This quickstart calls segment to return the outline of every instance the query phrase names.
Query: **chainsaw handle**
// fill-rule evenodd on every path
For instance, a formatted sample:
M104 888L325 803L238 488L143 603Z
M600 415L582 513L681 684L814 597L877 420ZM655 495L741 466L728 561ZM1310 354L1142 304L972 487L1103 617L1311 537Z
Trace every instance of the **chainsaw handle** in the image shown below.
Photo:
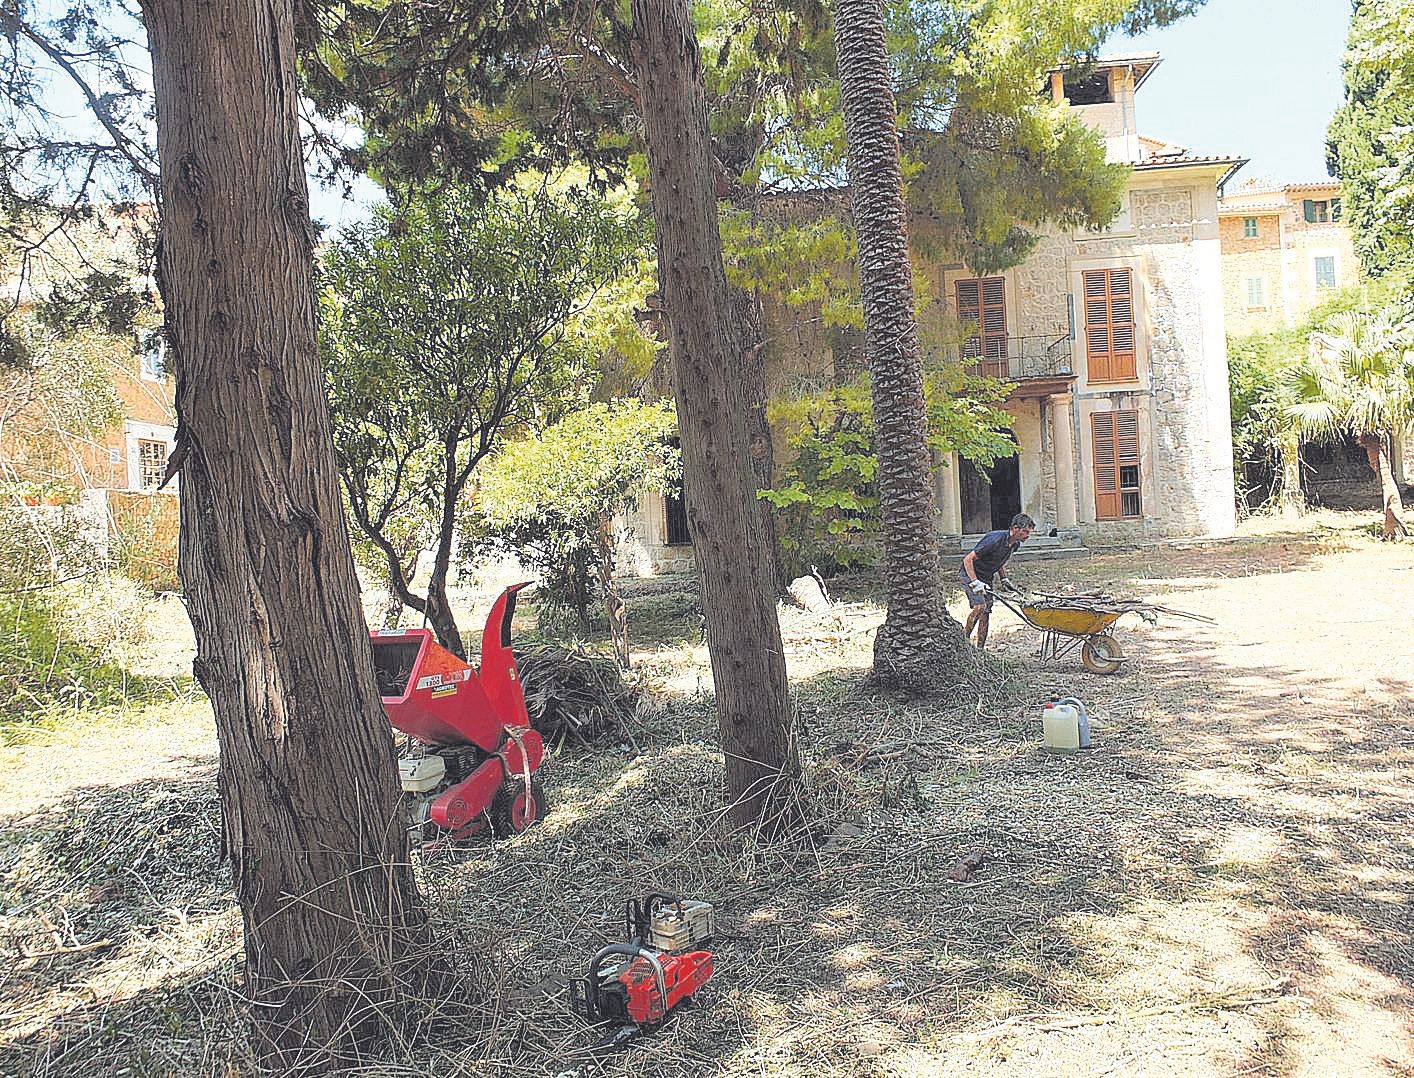
M595 954L589 963L586 980L590 994L597 994L599 984L600 968L607 959L615 956L642 957L646 959L652 968L661 1006L666 1014L668 1000L666 982L663 967L656 953L643 947L636 942L608 944Z

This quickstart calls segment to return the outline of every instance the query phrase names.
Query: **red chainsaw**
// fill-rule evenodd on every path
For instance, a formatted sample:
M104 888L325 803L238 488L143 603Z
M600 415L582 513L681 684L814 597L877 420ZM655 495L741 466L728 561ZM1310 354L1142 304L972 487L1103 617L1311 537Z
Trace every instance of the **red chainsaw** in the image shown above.
M606 945L590 961L585 978L570 981L570 1006L592 1023L613 1023L614 1027L595 1050L617 1047L633 1037L657 1029L704 986L713 974L713 955L701 946L709 943L714 931L713 908L707 903L654 892L642 900L630 900L625 915L630 941Z
M475 668L436 643L429 629L382 630L370 633L380 697L392 726L409 736L410 753L398 761L401 783L408 802L412 828L429 840L445 832L457 839L483 830L488 820L497 835L520 833L545 815L544 793L534 775L545 755L541 735L531 727L511 645L510 630L517 594L527 583L507 587L494 603L485 623L479 668Z

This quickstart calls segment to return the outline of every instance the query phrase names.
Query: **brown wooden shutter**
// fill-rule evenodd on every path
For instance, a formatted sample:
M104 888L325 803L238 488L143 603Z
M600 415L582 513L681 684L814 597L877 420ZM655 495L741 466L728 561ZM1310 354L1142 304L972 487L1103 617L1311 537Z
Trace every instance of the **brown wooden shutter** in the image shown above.
M1092 413L1092 450L1097 520L1114 520L1140 517L1142 513L1140 490L1140 462L1138 412L1130 411ZM1123 478L1125 469L1130 469L1133 478L1127 481Z
M1134 315L1131 270L1123 269L1084 271L1086 352L1088 381L1101 382L1135 379L1137 375Z
M1114 520L1120 517L1120 499L1114 416L1113 412L1092 413L1092 439L1096 513L1097 520Z
M980 325L981 320L980 309L980 281L974 278L956 280L955 288L959 321L966 324ZM963 355L969 357L980 355L980 339L974 336L966 341L963 346Z
M963 356L983 358L979 368L982 373L992 377L1005 377L1007 373L1007 340L1004 277L993 277L982 279L960 279L955 284L959 320L977 325L977 334L964 343Z

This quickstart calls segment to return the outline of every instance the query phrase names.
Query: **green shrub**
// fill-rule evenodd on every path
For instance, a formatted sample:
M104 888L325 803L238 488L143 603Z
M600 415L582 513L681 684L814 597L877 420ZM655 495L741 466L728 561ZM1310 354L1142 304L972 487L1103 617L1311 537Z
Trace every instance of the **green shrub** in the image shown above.
M131 629L118 625L118 619L130 624L135 615L131 606L103 604L107 623L90 622L82 632L73 628L74 615L88 616L94 613L94 603L76 594L71 600L53 590L29 595L0 595L0 741L22 741L29 732L66 715L172 696L173 683L130 674L118 659L130 641Z
M870 381L866 373L842 385L773 401L767 413L775 429L785 432L782 457L787 461L773 488L758 492L776 511L784 567L792 577L816 565L827 574L878 560L881 521L877 483L878 458L875 444ZM984 469L1018 450L1007 429L1011 420L1001 408L1010 385L971 375L954 365L924 373L928 447L939 456L955 451Z

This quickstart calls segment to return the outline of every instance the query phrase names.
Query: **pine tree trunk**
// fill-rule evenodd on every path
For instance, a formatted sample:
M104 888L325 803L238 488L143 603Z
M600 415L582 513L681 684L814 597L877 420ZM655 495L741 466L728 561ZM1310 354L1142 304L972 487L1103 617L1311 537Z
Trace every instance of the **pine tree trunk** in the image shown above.
M151 42L162 187L162 234L159 270L180 425L172 464L181 474L180 572L197 643L194 672L212 702L218 736L224 836L245 929L245 973L258 1040L285 1073L325 1053L346 1051L366 1034L373 1011L393 1000L399 960L426 936L426 920L408 862L390 729L378 698L336 473L315 339L310 221L297 117L291 2L193 4L150 0L142 7Z
M721 745L726 761L726 793L731 823L774 831L794 823L799 767L784 656L750 452L749 400L739 372L743 359L724 272L712 172L702 69L687 0L633 0L634 54L641 99L663 295L670 323L686 495L717 703Z
M956 682L972 659L960 625L949 615L944 602L929 449L927 445L923 378L914 304L894 100L892 94L881 0L839 0L834 27L848 154L848 168L870 368L877 448L887 610L886 620L875 639L874 670L881 683L915 691Z
M750 452L757 490L772 488L775 482L773 437L767 416L768 396L765 372L766 327L759 297L743 289L730 288L733 313L737 321L738 342L743 356L741 375L749 403L747 415L751 433ZM765 534L770 577L778 595L783 595L789 583L781 563L778 529L773 505L765 498L757 498L756 502Z
M1366 451L1368 465L1379 475L1384 516L1383 540L1399 540L1408 536L1408 529L1403 519L1401 495L1393 473L1390 451L1391 440L1385 433L1363 433L1357 437L1358 444Z

